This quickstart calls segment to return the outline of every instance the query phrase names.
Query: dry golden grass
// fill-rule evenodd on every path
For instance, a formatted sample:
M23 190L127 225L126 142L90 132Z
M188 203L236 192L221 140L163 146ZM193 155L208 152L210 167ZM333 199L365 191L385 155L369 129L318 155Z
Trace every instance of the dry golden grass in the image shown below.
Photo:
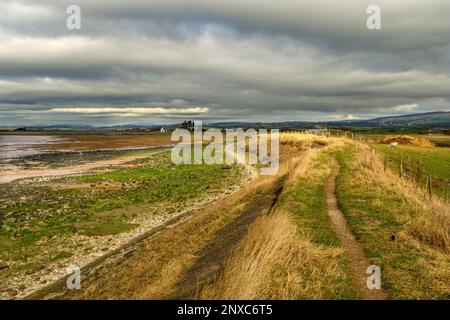
M341 199L350 217L356 217L354 228L359 228L366 240L367 249L375 255L384 268L384 276L389 285L393 299L402 298L417 299L444 298L450 296L450 209L448 204L435 195L431 200L426 191L407 178L401 178L389 169L385 171L382 159L366 145L357 143L357 155L349 167L352 182L346 181L342 188L359 190L358 198L362 196L366 198L367 203L362 212L355 211L354 205L361 206L356 201L363 201L351 198L352 192L342 191L348 199ZM395 233L395 242L390 239L391 233ZM366 223L359 222L363 216Z
M281 159L285 159L286 164L282 162L281 171L289 174L287 185L291 185L297 182L298 180L306 171L313 158L324 148L328 149L337 148L343 145L345 140L341 138L325 137L302 133L281 133L280 136L281 151L280 155ZM294 152L299 152L300 149L302 152L300 157ZM286 150L282 146L287 146Z
M327 290L326 286L327 281L320 281L324 273L329 275L328 279L336 278L336 273L343 272L337 267L336 257L343 252L335 248L326 248L311 243L305 233L299 238L300 232L288 213L280 209L276 209L275 213L258 218L251 226L249 230L226 262L220 277L197 292L195 298L200 299L293 299L299 296L309 296L313 298L323 298ZM240 190L241 199L251 199L254 195L262 193L282 177L285 188L295 183L298 178L306 172L311 162L323 146L333 147L342 143L341 139L333 139L304 134L281 133L280 138L280 168L276 176L260 176ZM307 276L297 272L302 268L308 268ZM309 281L312 275L315 281Z
M280 133L280 145L288 145L293 146L301 150L330 145L334 145L341 144L344 140L341 138L327 137L304 133L291 133L288 132L284 133Z
M293 242L296 234L293 224L289 223L285 215L271 215L259 218L250 228L245 238L239 245L232 256L227 262L221 279L206 287L202 291L197 297L201 299L254 299L259 297L261 285L269 279L273 266L282 259L288 258L292 257Z
M338 260L343 253L343 249L321 245L313 243L309 234L304 230L299 229L290 213L284 209L282 205L277 205L273 213L259 218L250 228L244 239L239 244L224 265L223 271L217 280L202 288L194 298L201 299L321 299L328 298L335 289L334 285L346 276ZM343 139L327 138L304 134L288 133L280 135L280 143L285 149L281 148L281 156L283 160L278 175L287 177L284 183L284 191L297 183L302 175L328 175L329 171L326 167L320 173L317 169L309 171L310 165L316 158L322 149L329 149L343 144ZM266 178L266 182L271 183L271 178Z
M135 251L117 264L106 267L99 271L99 277L83 281L83 291L69 293L65 298L74 299L102 299L106 298L131 299L158 299L170 297L176 294L178 282L182 280L185 270L199 258L198 254L201 250L214 236L222 228L231 222L242 213L247 206L251 205L255 198L267 191L282 175L289 171L289 167L285 157L283 159L279 173L275 176L259 176L243 186L240 190L220 201L207 209L203 210L175 225L167 228L150 239L142 241ZM297 157L301 159L301 152L295 152Z
M384 170L384 165L381 159L378 155L373 153L367 145L357 143L359 151L354 166L360 173L355 179L362 179L375 186L382 192L387 190L391 192L403 195L403 205L409 208L409 217L400 217L406 220L408 233L426 243L431 244L439 248L450 252L450 208L448 204L435 195L430 199L425 190L421 189L412 181L400 177L390 170Z
M345 279L345 273L338 261L343 252L341 248L322 246L311 241L311 236L294 223L291 216L282 206L278 206L275 213L261 217L250 228L246 236L239 244L232 255L227 261L219 278L202 289L197 295L197 299L323 299L329 297L331 292L338 293L338 283ZM379 187L379 195L385 192L402 194L403 200L401 206L410 214L398 218L405 224L404 231L397 235L405 246L399 250L410 250L414 248L419 257L419 266L425 268L423 275L434 292L441 296L449 292L450 275L449 242L449 207L437 198L428 201L425 191L421 190L412 182L400 178L390 171L385 172L381 159L364 144L356 143L359 150L354 164L356 174L354 178L364 185ZM310 170L321 151L338 151L350 141L345 139L320 137L302 134L282 134L280 138L283 161L278 175L287 175L285 188L295 184L301 176L319 176L328 172L326 168ZM413 287L414 279L409 279L405 284L404 292L411 292L410 298L420 298L420 285ZM394 277L397 273L399 284L408 277L398 269L386 265ZM295 154L295 150L304 150L299 158ZM397 208L388 208L395 214ZM266 178L266 182L270 184L272 179ZM289 146L283 151L283 146Z
M375 140L378 143L389 144L395 142L405 145L410 145L424 147L432 147L436 146L429 140L424 138L410 136L408 135L390 135L386 136L380 137Z
M83 293L76 293L70 298L99 298L158 299L176 296L187 270L199 260L199 254L217 233L237 218L276 183L283 183L283 193L295 186L300 178L308 177L312 179L328 175L330 170L326 165L312 167L322 153L340 150L349 143L346 139L323 137L294 133L281 133L280 138L280 170L276 176L258 176L231 196L181 222L162 231L149 240L145 240L128 258L116 265L106 268L97 279L83 283ZM295 221L290 210L292 203L276 205L270 213L259 217L248 226L248 230L238 243L229 243L234 248L225 260L219 276L199 288L192 298L205 299L323 299L331 297L350 297L352 293L342 293L343 288L350 291L349 286L343 287L341 283L347 279L347 272L342 265L343 249L338 246L319 244L308 231ZM417 188L413 183L398 177L390 171L385 172L381 159L364 144L356 143L358 150L356 159L352 164L355 174L354 178L361 184L369 185L380 193L398 193L403 196L401 212L408 212L407 216L397 217L406 226L398 236L408 249L412 247L420 254L420 263L428 269L424 276L434 289L444 293L450 282L449 235L450 215L448 206L438 199L427 200L425 192ZM397 208L388 208L395 216Z
M323 299L329 290L329 280L340 276L341 271L337 263L337 257L342 253L341 249L318 246L309 241L306 235L299 237L299 232L296 225L288 213L280 211L274 214L261 217L252 225L248 232L224 267L224 271L219 279L206 287L195 297L199 299L295 299L301 297L306 297L310 299Z
M296 133L280 133L280 166L276 175L268 176L259 176L250 183L242 187L238 192L242 197L261 192L281 177L287 176L287 182L292 181L299 177L307 168L312 158L316 152L310 147L316 142L323 146L330 144L335 146L337 139L330 140L332 139L319 138L313 135Z
M229 223L242 212L244 204L240 204L244 195L240 193L234 193L218 203L198 212L192 216L166 228L149 239L141 241L134 251L130 253L124 258L113 264L103 266L97 273L96 277L83 281L83 290L70 291L63 297L67 299L163 299L169 297L173 294L177 282L181 280L184 270L195 262L199 250L216 232Z

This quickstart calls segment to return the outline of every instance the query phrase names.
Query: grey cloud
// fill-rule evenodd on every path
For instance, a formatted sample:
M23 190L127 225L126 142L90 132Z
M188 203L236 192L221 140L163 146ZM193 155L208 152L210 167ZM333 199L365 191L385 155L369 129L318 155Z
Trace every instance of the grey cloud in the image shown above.
M400 113L405 105L417 105L413 111L426 111L438 108L449 109L450 91L449 46L450 24L448 17L450 6L447 0L433 0L426 3L417 0L377 1L382 9L382 31L368 31L365 26L366 8L372 1L353 0L336 2L322 1L307 2L290 0L282 1L246 0L211 1L201 0L178 1L170 0L119 0L75 1L82 9L82 31L70 31L65 28L65 8L74 1L46 0L2 1L0 7L5 12L0 21L0 125L15 121L29 110L36 111L35 121L87 122L92 121L83 114L52 115L48 110L57 107L95 106L180 107L203 106L209 108L209 113L201 116L207 119L237 119L274 120L316 118L350 114L362 117L380 114ZM103 115L103 121L124 121L118 114ZM158 115L161 121L176 119L177 115ZM20 118L26 122L34 119Z

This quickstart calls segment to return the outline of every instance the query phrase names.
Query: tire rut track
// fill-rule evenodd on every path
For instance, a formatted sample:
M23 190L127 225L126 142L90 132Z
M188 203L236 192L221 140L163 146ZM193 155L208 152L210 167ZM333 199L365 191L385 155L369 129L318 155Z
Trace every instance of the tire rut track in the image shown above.
M230 223L217 232L215 236L202 248L198 254L199 258L185 273L183 278L176 286L176 290L172 298L175 299L190 299L194 298L196 293L200 291L203 286L212 283L222 272L224 264L231 255L235 247L246 234L248 229L257 218L266 214L270 214L275 206L279 197L282 192L287 175L278 178L272 186L249 203L242 214L241 214Z

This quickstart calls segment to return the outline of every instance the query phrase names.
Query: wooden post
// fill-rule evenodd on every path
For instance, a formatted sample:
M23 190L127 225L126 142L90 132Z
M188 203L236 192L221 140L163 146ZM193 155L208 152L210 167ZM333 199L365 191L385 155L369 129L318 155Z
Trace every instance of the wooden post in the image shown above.
M400 161L400 177L403 177L403 159L401 156Z
M431 200L432 196L432 178L430 173L428 176L428 189L429 197Z
M417 171L416 178L416 183L419 183L422 176L422 166L419 164Z

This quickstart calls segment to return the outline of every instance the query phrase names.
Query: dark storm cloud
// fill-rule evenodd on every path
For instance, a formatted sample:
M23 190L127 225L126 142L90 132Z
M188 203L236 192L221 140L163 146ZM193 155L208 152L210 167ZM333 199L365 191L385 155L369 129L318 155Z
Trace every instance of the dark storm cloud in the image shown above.
M106 122L141 121L167 121L187 116L208 119L300 120L317 118L362 117L383 114L449 109L449 13L450 5L447 0L369 1L361 0L341 1L199 0L179 1L169 0L87 1L48 0L44 1L19 0L0 2L0 125L11 124L18 121L97 122L99 118ZM105 113L55 112L55 107L88 108L94 109L108 107L167 108L167 114L137 113L122 111ZM69 4L78 4L82 10L82 30L70 31L65 28L66 9ZM378 4L382 10L382 30L370 31L366 28L366 9L369 4ZM207 108L207 112L183 114L180 110L195 107Z

